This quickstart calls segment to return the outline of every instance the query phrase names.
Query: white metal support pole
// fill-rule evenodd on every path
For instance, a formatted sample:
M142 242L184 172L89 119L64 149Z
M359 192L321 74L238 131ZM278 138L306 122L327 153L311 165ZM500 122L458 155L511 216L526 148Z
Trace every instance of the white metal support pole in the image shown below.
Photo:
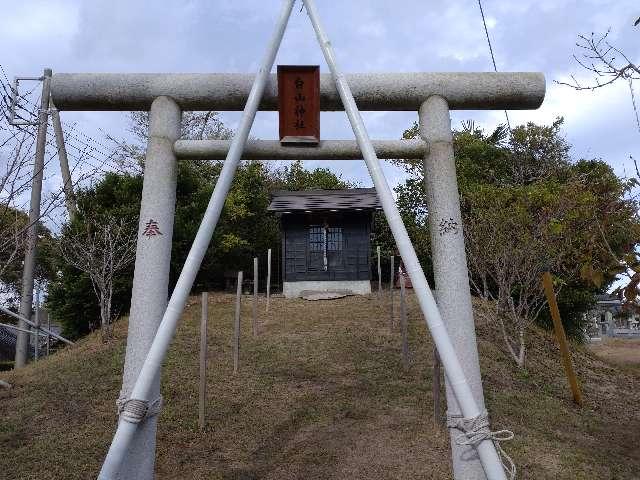
M430 153L425 156L425 184L436 289L437 304L459 359L476 404L480 410L484 409L484 402L472 308L462 222L453 148L449 109L445 98L433 96L427 99L420 110L420 134L430 145ZM487 478L473 446L460 446L454 441L462 432L455 428L450 428L454 478L461 480L478 480ZM462 412L451 383L451 378L446 377L446 392L448 415L461 416Z
M32 315L33 294L35 265L37 252L37 231L40 218L40 208L47 132L51 77L52 73L51 69L45 69L44 73L40 107L38 113L38 126L34 166L32 177L32 182L28 228L23 269L20 309L20 316L30 320ZM29 340L29 336L23 332L18 332L16 346L15 361L14 368L20 368L26 365ZM27 324L21 319L18 326L23 329L28 329Z
M138 375L130 395L131 399L146 402L155 399L153 389L185 304L209 244L241 158L243 149L247 140L278 50L284 34L295 0L283 0L282 7L276 28L248 98L247 103L227 157L198 231L163 316L157 332ZM98 478L102 480L113 480L119 471L123 461L130 453L139 427L150 421L133 416L121 417L117 429ZM167 147L172 149L173 142Z
M77 211L76 202L73 187L72 179L70 171L62 126L59 113L51 101L50 104L50 109L53 127L55 135L57 151L63 182L63 189L65 196L65 202L70 221L73 221Z
M313 0L303 0L337 88L381 202L389 225L410 278L427 324L440 353L446 373L465 418L474 419L483 413L483 408L476 403L471 387L468 382L456 351L445 326L401 217L362 119L346 79L338 67L331 44L323 29ZM494 442L487 438L475 445L488 478L492 480L506 480L506 474Z
M177 161L172 148L173 143L180 135L182 113L177 104L169 97L159 97L153 102L149 116L149 135L146 154L136 256L122 389L120 395L122 399L129 398L143 363L150 348L167 304L177 179ZM118 478L126 479L149 480L154 479L155 447L157 416L152 416L140 425ZM160 376L156 373L151 379L148 396L152 401L160 396Z

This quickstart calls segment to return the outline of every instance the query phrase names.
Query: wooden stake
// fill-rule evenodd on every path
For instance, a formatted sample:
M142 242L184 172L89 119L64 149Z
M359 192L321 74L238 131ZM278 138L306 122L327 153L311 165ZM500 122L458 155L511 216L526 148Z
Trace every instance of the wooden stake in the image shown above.
M202 292L202 299L200 333L200 371L199 394L199 410L198 423L200 431L203 431L205 427L205 415L206 393L206 375L207 353L207 339L208 307L208 292Z
M395 269L394 264L394 258L393 254L390 258L390 315L389 328L393 330L394 322L394 272Z
M401 273L399 278L400 284L400 321L402 340L402 361L404 369L407 370L409 366L408 336L407 315L406 302L405 279L404 274Z
M270 296L271 274L271 249L268 249L267 258L267 274L266 297L266 309L267 313L269 311L270 301Z
M378 299L381 300L382 298L382 282L381 261L381 250L380 246L377 246L377 262L378 284Z
M252 324L253 328L253 336L256 337L258 336L258 281L259 283L258 274L258 259L256 256L254 259L254 270L253 293L253 320Z
M554 326L555 335L558 341L566 375L568 379L573 395L574 402L581 407L583 403L582 395L573 366L564 329L562 324L553 286L552 278L550 272L544 272L543 277L543 285L548 302Z
M433 352L434 363L433 370L433 385L434 417L434 424L439 427L441 424L442 415L441 412L441 402L440 398L441 386L441 360L438 352L436 347L434 345Z
M51 323L50 316L47 311L47 328L46 347L46 355L49 356L50 352L50 339L51 337L49 333L47 333L51 331Z
M234 374L238 373L239 365L240 334L240 315L242 290L243 276L243 272L239 270L238 274L237 295L235 308L234 329L233 359L234 363Z
M35 328L35 333L34 337L35 341L34 346L34 359L36 362L39 358L39 350L40 328L39 330L40 324L40 294L39 290L36 290L35 303L34 319L36 327Z

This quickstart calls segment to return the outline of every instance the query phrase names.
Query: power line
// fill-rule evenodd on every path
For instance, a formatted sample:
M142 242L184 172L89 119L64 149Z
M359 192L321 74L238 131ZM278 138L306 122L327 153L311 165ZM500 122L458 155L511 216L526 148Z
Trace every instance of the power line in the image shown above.
M636 103L635 94L633 86L633 80L632 78L628 78L628 84L629 86L632 103L633 108L635 116L636 123L639 133L640 131L640 118L637 105Z
M478 0L478 3L481 15L485 33L492 61L494 67L494 71L497 73L498 71L491 41L487 26L483 8L481 0ZM508 128L511 134L511 127L509 117L507 111L504 111Z
M79 162L83 161L96 171L107 173L110 171L123 171L120 165L112 161L117 152L107 153L99 147L107 150L110 149L106 145L76 128L76 125L61 121L62 125L69 127L67 130L63 129L63 134L65 138L65 144L74 149L80 153L80 158L76 157L73 153L67 152L68 156ZM5 93L3 96L5 110L10 109L10 102L12 87L6 84L0 76L0 84ZM31 117L35 117L35 111L39 108L34 102L30 101L28 97L35 90L36 86L30 92L17 96L34 107L34 111L30 111L21 105L16 105L21 109L31 114ZM57 149L57 144L54 145L55 140L49 131L47 145ZM83 157L89 157L95 159L101 166L96 166ZM4 77L8 84L9 80L4 69L0 63L0 71ZM18 129L32 135L34 133L15 125ZM19 118L31 122L33 118L29 119L17 114L15 115ZM86 141L80 138L78 135L82 136ZM4 116L8 120L6 112Z

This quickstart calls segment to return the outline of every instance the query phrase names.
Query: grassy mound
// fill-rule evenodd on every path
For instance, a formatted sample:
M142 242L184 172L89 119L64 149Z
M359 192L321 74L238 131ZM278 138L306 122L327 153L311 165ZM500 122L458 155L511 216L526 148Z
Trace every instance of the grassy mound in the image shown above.
M164 409L161 414L158 437L157 477L161 479L392 479L451 479L448 433L434 425L431 387L432 343L413 297L409 308L411 367L405 372L400 361L400 333L388 330L388 305L373 298L353 297L327 302L273 299L268 315L262 298L260 337L251 337L251 299L244 300L240 373L233 375L231 347L233 296L210 295L207 412L207 429L199 433L197 419L199 305L195 298L183 317L163 372ZM572 404L555 342L549 334L536 330L530 332L527 370L518 370L504 352L496 328L479 320L477 326L485 393L494 428L510 428L517 438L504 446L517 463L521 479L640 479L639 427L640 368L620 368L600 360L583 347L574 347L574 359L587 403L581 410ZM104 345L97 334L86 338L74 346L17 372L1 372L0 377L14 385L12 390L0 390L0 479L95 479L115 429L115 400L119 393L127 324L123 320L115 325L115 340Z

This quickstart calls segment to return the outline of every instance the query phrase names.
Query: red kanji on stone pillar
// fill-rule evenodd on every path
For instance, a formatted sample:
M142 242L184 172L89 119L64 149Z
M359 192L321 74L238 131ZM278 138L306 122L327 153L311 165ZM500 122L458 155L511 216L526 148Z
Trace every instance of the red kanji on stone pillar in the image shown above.
M162 235L162 232L160 231L158 223L155 220L151 219L145 224L145 228L143 232L143 236L151 237L153 236Z

